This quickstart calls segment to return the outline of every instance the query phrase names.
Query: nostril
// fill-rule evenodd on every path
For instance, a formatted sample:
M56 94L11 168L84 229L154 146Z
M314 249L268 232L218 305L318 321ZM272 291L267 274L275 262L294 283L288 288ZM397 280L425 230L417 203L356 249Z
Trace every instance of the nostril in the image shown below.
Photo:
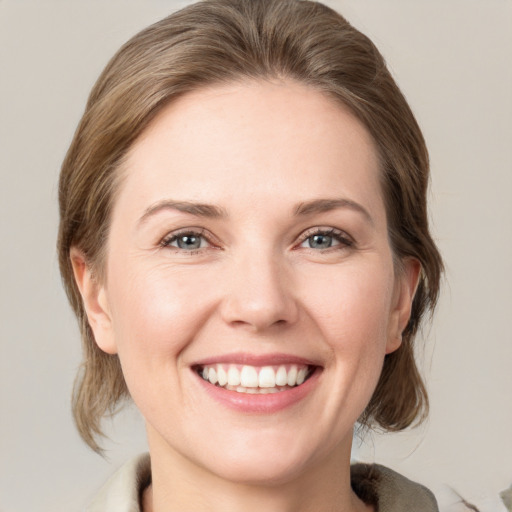
M271 328L281 327L285 327L289 322L284 319L272 320L268 320L260 318L255 318L244 320L233 320L229 322L232 327L238 328L242 328L246 327L248 329L258 331L262 331Z
M244 294L231 294L227 296L220 309L221 315L224 321L234 327L246 327L257 331L261 331L274 327L282 327L295 323L298 317L298 308L293 297L285 296L263 297L255 297L255 292L250 293L246 291Z
M293 287L293 282L288 276L283 262L273 249L264 250L260 247L258 251L239 252L230 263L228 275L221 290L221 302L218 307L224 321L233 326L250 326L256 330L262 330L272 326L291 324L297 319L297 305Z

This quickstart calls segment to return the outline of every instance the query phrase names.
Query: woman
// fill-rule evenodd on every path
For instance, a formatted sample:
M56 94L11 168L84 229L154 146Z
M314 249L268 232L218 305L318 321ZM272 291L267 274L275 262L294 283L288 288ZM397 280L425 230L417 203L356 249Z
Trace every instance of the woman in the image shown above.
M62 169L60 185L60 265L69 298L81 325L85 361L74 394L74 414L81 436L97 452L101 417L130 395L145 419L150 452L127 465L102 491L90 510L186 511L191 510L394 510L437 510L433 496L424 488L381 466L349 465L354 423L398 431L426 417L428 398L414 361L413 340L424 314L436 305L442 262L428 231L426 200L428 157L423 138L411 112L374 45L336 13L321 4L292 0L209 0L188 7L139 33L117 53L96 83Z

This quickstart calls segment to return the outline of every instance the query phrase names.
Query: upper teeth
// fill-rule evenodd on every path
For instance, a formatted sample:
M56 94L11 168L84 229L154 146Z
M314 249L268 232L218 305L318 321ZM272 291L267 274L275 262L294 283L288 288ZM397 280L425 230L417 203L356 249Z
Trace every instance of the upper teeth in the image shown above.
M241 366L232 364L213 364L202 367L201 376L212 384L217 384L222 387L227 386L240 386L246 388L271 388L287 386L294 386L302 384L305 380L308 372L308 367L305 365L291 365L269 366L258 367L246 365Z

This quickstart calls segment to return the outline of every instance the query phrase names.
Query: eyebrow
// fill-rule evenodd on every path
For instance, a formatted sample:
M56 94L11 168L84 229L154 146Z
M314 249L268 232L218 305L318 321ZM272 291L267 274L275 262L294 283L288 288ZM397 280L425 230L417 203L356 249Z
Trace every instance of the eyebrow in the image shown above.
M140 218L137 224L142 224L148 220L152 216L162 211L169 210L175 210L181 212L186 213L200 217L213 218L220 218L227 217L227 212L222 208L208 204L184 201L162 200L148 207Z
M352 200L343 198L337 199L318 199L300 203L295 210L295 215L299 216L325 212L340 208L344 208L352 210L362 214L371 225L374 225L374 220L366 209L360 204Z
M210 204L185 201L162 200L148 207L138 221L139 225L144 223L152 216L162 211L169 210L174 210L200 217L211 218L224 218L228 217L227 211L223 208ZM351 209L363 215L370 224L374 225L373 219L369 213L363 206L356 202L349 199L341 198L337 199L317 199L299 203L294 210L295 216L303 216L312 214L325 212L341 208Z

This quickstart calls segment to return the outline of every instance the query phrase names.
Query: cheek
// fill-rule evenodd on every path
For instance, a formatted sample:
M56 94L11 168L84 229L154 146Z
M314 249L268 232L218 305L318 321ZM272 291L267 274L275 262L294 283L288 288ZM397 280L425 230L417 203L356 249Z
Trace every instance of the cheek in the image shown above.
M208 315L208 302L212 300L198 291L198 283L184 272L177 274L162 268L149 269L137 268L132 263L133 270L124 281L114 278L119 276L113 273L111 296L115 308L112 312L114 331L120 361L126 383L132 398L144 417L151 418L156 417L171 410L179 410L184 396L176 391L182 387L180 375L184 369L180 363L181 355L193 340L198 328Z
M115 306L112 312L115 336L121 361L127 366L130 360L139 362L147 361L154 365L160 362L173 361L169 356L177 357L193 336L193 327L200 324L207 310L205 293L199 293L197 282L187 273L160 268L146 269L133 266L135 271L129 273L124 283L116 274L112 275L113 286L111 290L112 302Z
M393 288L393 270L391 265L376 262L362 267L340 267L337 272L327 272L323 277L317 274L314 281L309 286L308 301L312 316L317 322L325 337L334 347L345 350L358 350L384 348L387 337L387 328L390 317Z

